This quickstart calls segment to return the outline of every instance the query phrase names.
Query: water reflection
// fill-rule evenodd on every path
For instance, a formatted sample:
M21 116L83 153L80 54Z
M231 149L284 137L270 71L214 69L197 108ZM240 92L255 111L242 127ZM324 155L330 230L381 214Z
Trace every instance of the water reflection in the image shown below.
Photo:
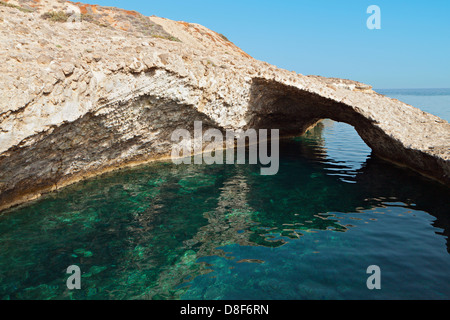
M356 166L332 159L322 133L325 127L319 126L303 138L282 141L280 148L280 170L276 176L261 176L259 165L176 166L170 163L157 163L140 168L128 169L77 184L30 205L4 212L0 217L0 298L7 299L63 298L86 299L134 299L222 298L227 296L222 283L212 282L220 265L227 266L221 274L233 275L233 268L245 268L251 264L253 272L272 262L268 251L258 258L241 251L247 248L270 248L276 250L299 239L312 232L351 233L357 223L341 217L347 213L366 214L367 210L390 207L399 203L403 209L416 212L422 211L435 217L433 224L435 233L449 237L448 189L408 171L391 165L370 155ZM65 269L72 264L80 265L83 272L83 291L71 292L65 288ZM267 276L256 285L247 279L246 286L272 288L278 288ZM303 294L312 290L305 282L301 282ZM239 262L239 267L229 266L227 261ZM313 241L307 252L315 252ZM237 252L241 252L241 257L232 256ZM291 293L293 298L303 297ZM423 222L427 225L433 218ZM264 269L268 274L274 270ZM404 251L413 250L405 246ZM227 252L232 247L235 252ZM290 267L295 270L295 263Z

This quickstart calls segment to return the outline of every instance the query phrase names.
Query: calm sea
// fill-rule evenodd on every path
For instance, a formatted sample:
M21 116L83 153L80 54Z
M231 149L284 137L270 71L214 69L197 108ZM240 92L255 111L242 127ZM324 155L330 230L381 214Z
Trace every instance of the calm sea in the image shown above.
M276 176L261 176L259 165L176 166L172 163L160 162L105 175L76 184L29 204L0 214L0 299L450 299L450 245L448 239L450 227L449 189L403 168L399 168L376 158L351 126L327 120L303 137L282 141L280 148L280 170ZM422 90L377 90L384 94L450 120L450 89L426 89ZM82 290L68 291L66 268L77 264L82 270ZM367 267L377 264L381 271L381 290L369 290L366 284L368 278Z

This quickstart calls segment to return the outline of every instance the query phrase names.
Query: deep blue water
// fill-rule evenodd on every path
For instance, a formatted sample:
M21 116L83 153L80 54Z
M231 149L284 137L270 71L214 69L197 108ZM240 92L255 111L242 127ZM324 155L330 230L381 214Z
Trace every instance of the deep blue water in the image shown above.
M450 252L448 239L450 226L449 189L403 168L399 168L375 157L353 129L347 125L326 120L304 137L282 140L280 148L280 170L276 176L260 176L260 165L177 166L171 163L159 162L136 168L122 170L73 185L30 204L0 213L0 299L450 299ZM399 99L449 120L450 94L426 94L422 91L379 91L384 94ZM82 290L70 291L66 288L66 268L74 264L80 266L82 274ZM377 264L381 270L381 290L368 290L366 268Z

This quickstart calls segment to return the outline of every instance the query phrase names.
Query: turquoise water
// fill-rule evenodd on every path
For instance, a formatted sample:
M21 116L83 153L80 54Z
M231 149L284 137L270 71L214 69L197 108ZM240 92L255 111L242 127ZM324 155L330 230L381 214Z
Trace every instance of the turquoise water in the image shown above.
M280 170L276 176L260 176L260 165L236 165L190 166L161 162L108 174L73 185L30 204L0 213L0 299L450 299L449 189L406 170L389 164L373 156L351 126L327 120L304 137L282 141L280 147ZM405 102L415 105L423 100L423 108L448 120L450 95L403 94ZM82 270L81 290L69 291L66 286L66 268L77 264ZM381 290L368 290L366 268L377 264L381 270Z

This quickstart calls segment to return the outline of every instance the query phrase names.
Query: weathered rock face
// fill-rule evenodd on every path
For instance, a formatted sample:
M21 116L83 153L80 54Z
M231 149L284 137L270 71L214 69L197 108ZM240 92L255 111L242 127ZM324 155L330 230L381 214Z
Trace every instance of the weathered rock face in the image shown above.
M170 135L177 128L191 129L196 120L204 121L204 131L210 127L222 129L277 128L284 135L300 135L324 117L351 124L377 155L392 162L403 165L450 186L450 123L401 102L378 94L368 86L354 81L300 75L251 58L222 36L201 26L154 17L145 17L135 12L77 4L85 18L75 26L68 22L58 22L48 18L50 10L65 10L66 1L41 1L4 2L0 7L0 60L0 92L0 209L38 197L42 194L94 175L122 167L168 157L171 151Z

